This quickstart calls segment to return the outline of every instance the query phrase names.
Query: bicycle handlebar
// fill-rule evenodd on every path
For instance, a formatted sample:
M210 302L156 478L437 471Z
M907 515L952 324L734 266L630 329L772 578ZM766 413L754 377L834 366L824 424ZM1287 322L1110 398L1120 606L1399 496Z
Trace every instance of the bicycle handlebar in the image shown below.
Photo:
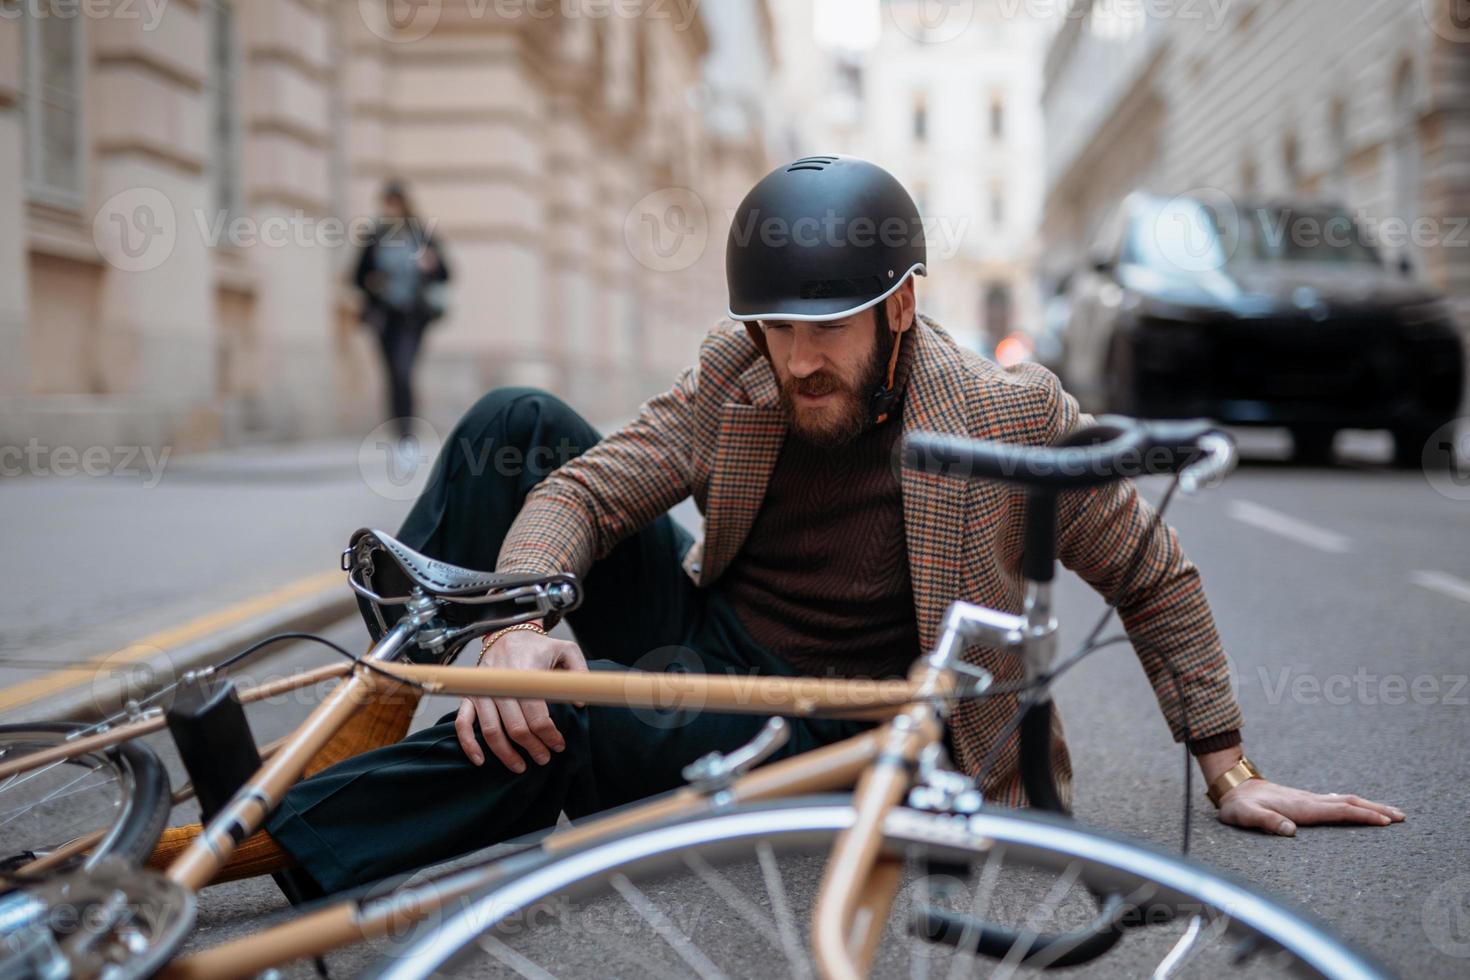
M1209 475L1198 474L1190 481L1196 486L1227 471L1234 460L1233 442L1209 420L1147 422L1107 415L1092 426L1077 431L1056 446L1029 446L926 432L911 433L904 441L903 464L913 470L973 480L995 480L1042 490L1056 491L1092 487L1135 476L1190 472L1205 453L1210 469Z

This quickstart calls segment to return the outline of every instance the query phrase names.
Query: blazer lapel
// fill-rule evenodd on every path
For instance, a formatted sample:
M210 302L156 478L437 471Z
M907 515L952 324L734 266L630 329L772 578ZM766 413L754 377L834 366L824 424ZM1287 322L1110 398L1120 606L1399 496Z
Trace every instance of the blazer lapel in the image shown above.
M762 357L741 373L741 382L751 402L727 402L721 407L720 422L705 511L706 518L699 584L706 587L719 577L743 545L759 510L786 434L785 421L779 407L778 391L772 369Z
M975 486L952 477L938 476L904 468L900 479L911 580L921 648L932 649L947 604L964 594L966 546L964 540L967 514ZM966 390L958 353L951 349L924 317L913 326L917 346L902 409L903 434L925 431L968 437L972 435L962 394Z

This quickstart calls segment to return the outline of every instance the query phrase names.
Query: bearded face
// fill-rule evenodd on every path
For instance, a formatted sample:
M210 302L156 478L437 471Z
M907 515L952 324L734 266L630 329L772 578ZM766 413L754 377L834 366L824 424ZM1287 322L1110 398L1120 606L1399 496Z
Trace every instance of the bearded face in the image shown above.
M761 321L761 326L780 388L780 401L789 429L804 440L822 448L835 449L848 445L868 426L871 394L883 383L895 336L872 309L843 320L815 322Z

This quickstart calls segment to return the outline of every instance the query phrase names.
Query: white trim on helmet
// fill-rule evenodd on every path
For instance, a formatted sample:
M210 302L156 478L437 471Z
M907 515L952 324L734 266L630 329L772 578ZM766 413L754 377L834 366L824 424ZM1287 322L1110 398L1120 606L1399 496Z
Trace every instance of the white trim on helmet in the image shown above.
M730 319L743 322L762 320L781 320L815 322L821 322L840 319L854 315L877 305L895 292L916 273L927 277L927 268L924 262L916 263L888 290L876 297L850 309L831 314L817 315L774 312L749 315L737 315L727 307L727 314Z

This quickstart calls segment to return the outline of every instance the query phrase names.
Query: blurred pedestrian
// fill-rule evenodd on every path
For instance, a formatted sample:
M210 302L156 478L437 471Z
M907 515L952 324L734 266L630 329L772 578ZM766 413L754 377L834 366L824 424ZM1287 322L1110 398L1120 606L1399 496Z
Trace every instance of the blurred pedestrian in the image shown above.
M353 281L364 294L363 321L378 336L388 382L389 408L402 442L410 436L413 413L412 371L427 327L445 314L444 285L451 276L441 247L412 206L405 185L393 179L385 185L381 200L381 217L361 252Z

